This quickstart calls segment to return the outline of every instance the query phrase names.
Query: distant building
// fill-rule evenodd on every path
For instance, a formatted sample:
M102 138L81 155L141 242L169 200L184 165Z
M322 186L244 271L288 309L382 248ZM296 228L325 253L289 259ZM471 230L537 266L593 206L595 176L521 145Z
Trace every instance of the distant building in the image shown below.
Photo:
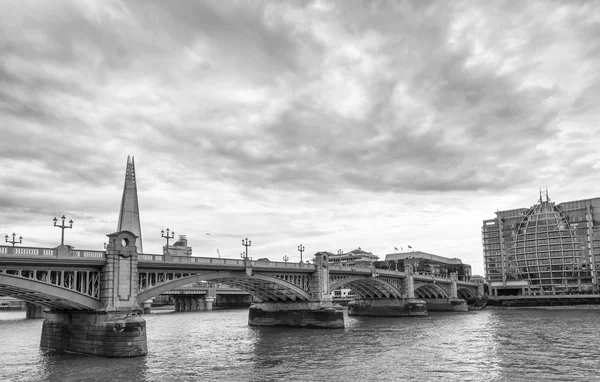
M449 258L420 251L412 251L410 252L399 252L386 255L385 261L377 261L374 265L378 268L404 271L405 266L411 265L414 271L420 273L430 273L436 275L446 276L451 273L456 272L460 280L468 281L471 277L471 266L467 264L463 264L461 260L457 258Z
M600 227L597 223L600 219L600 198L578 200L556 204L550 200L547 192L541 192L538 202L529 208L521 208L496 212L496 218L483 221L482 236L485 271L491 295L524 295L590 293L598 293L598 283L600 256Z
M168 247L168 251L171 256L192 256L192 247L188 247L186 235L179 235L178 241ZM167 247L166 244L163 248L163 254L167 254Z
M366 252L359 247L359 248L346 253L341 253L335 254L328 252L329 259L329 263L338 265L347 266L356 266L358 267L371 266L373 262L377 261L379 257L370 252Z

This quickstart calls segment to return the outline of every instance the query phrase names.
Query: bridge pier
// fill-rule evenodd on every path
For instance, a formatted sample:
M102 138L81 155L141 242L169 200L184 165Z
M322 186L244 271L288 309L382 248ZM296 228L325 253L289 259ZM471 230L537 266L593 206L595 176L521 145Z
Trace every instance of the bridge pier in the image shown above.
M324 304L320 302L307 302L277 303L267 302L265 303L255 303L250 306L248 324L251 326L285 326L308 327L333 328L344 328L343 308L336 304Z
M143 313L146 314L150 314L151 312L151 305L154 299L151 299L147 300L142 303L143 307Z
M396 298L368 299L358 299L358 298L348 304L348 315L353 316L427 316L428 307L424 301L416 298L404 298L400 299Z
M107 235L110 239L106 252L106 263L101 272L100 300L105 308L99 311L65 310L47 312L42 328L40 348L111 357L129 357L147 354L146 321L140 317L142 311L137 302L137 268L138 256L135 244L136 236L127 230Z
M129 357L147 354L146 323L138 314L131 315L105 312L59 311L52 311L47 313L46 318L43 323L40 347L44 349L58 350L77 353L113 357Z
M26 309L26 319L36 319L43 318L45 317L44 308L41 306L30 303L26 303L25 305Z
M250 306L248 324L252 326L286 326L332 328L345 328L343 309L340 305L333 303L329 293L329 281L328 256L326 252L318 252L315 256L316 269L311 278L310 283L311 296L309 301L277 302L255 302ZM247 273L252 271L247 268Z
M467 301L463 299L457 298L442 298L436 299L433 298L429 299L422 299L426 302L427 310L430 311L442 311L463 312L467 312L468 308Z

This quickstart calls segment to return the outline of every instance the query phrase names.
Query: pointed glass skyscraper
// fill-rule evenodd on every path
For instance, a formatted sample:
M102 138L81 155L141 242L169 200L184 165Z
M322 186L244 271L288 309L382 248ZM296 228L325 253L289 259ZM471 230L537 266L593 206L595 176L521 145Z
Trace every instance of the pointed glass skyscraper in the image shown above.
M125 180L118 222L117 231L127 230L133 233L137 236L136 245L138 253L143 253L142 238L137 191L134 158L129 156L128 155L127 162Z

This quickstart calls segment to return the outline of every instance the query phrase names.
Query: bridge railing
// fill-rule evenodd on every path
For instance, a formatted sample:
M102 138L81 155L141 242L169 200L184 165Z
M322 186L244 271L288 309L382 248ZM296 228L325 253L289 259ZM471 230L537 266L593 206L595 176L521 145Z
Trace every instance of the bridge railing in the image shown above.
M0 255L25 256L52 256L57 257L57 249L55 248L24 247L0 246Z
M58 257L58 248L25 247L0 246L0 255L15 256L35 256ZM68 257L100 258L105 258L106 256L104 251L85 250L78 250L68 249Z
M243 266L245 263L243 259L212 258L188 256L167 256L156 254L138 254L138 261L153 261L158 262L179 263L202 264L227 265L238 265ZM313 265L288 262L262 261L251 261L252 266L261 267L286 268L305 268L310 267Z

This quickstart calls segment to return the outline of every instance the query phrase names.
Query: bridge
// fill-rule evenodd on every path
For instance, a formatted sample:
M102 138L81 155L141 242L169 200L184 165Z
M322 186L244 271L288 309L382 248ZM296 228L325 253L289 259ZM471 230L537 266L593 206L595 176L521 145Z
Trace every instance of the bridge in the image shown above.
M428 309L466 310L465 298L482 296L483 285L459 279L455 273L447 276L414 273L410 266L401 271L369 267L357 268L329 264L328 252L316 252L312 264L234 259L179 256L138 253L139 223L133 161L128 159L125 184L117 232L108 234L109 241L105 251L82 250L63 245L53 248L36 248L0 246L0 295L13 297L46 309L40 344L42 348L106 356L135 356L147 353L144 307L148 307L153 297L195 282L206 281L225 284L252 294L253 302L249 309L248 323L255 326L276 325L341 328L345 326L342 307L333 303L329 292L341 288L351 288L357 296L348 309L348 315L379 315L406 316L425 315ZM196 300L197 305L211 309L211 297Z

